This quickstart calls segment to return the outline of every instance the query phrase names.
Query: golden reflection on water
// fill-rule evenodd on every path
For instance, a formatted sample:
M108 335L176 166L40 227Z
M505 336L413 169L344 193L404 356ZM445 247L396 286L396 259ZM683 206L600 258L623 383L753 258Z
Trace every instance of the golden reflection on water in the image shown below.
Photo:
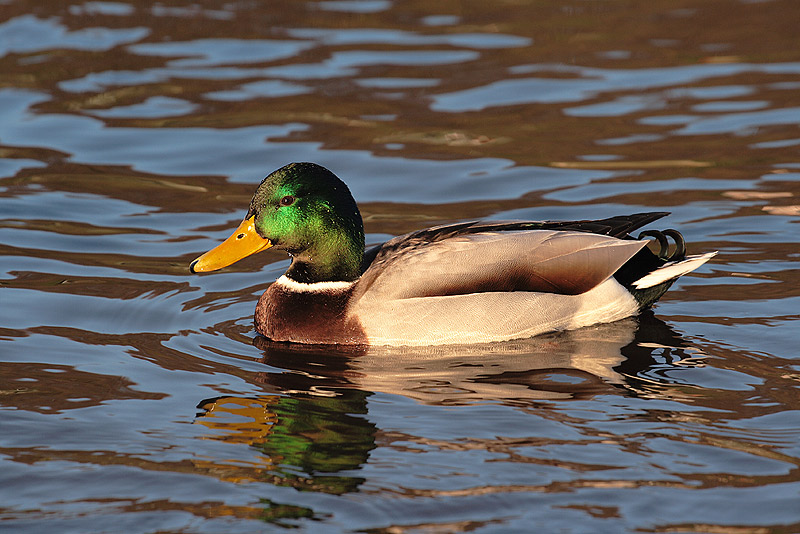
M269 410L270 405L275 403L280 397L276 395L251 398L224 397L202 403L197 407L205 412L196 421L214 432L207 438L242 444L257 446L267 440L274 424L278 421L277 415ZM214 469L223 480L239 483L258 480L263 472L272 468L276 463L280 463L282 459L259 455L256 461L242 465L242 460L235 458L215 458L207 460L197 459L195 463L199 469Z

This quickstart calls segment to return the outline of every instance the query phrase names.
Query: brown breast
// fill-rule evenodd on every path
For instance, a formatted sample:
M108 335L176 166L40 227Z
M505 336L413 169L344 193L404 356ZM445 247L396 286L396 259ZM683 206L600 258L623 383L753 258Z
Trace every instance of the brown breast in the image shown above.
M367 344L366 334L356 318L347 316L347 307L353 288L318 291L293 291L278 283L273 283L260 298L256 307L254 319L256 330L264 336L276 341L287 341L299 343L330 344Z

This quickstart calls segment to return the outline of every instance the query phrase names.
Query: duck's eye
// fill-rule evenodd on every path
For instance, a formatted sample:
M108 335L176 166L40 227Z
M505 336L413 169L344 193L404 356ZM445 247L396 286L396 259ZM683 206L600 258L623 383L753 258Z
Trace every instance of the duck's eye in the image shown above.
M289 195L282 197L280 200L280 205L286 207L284 206L289 206L293 204L294 203L296 199L293 195Z

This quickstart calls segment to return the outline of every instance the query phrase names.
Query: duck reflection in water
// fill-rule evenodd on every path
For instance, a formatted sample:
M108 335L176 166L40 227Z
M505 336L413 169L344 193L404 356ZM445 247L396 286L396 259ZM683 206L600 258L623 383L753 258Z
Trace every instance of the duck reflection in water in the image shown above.
M266 389L263 395L248 397L227 396L201 401L197 422L214 431L210 439L249 444L259 452L257 465L228 465L221 459L217 472L235 480L268 480L271 484L294 487L300 490L339 494L355 491L365 480L352 474L366 463L380 430L367 416L367 398L377 392L401 395L425 404L466 405L477 403L496 403L532 410L551 400L589 399L595 395L623 391L630 395L661 394L679 384L671 378L668 370L694 363L700 354L668 326L648 312L636 318L519 341L476 346L455 346L399 349L320 347L276 343L258 336L253 343L263 351L263 362L276 370L264 372L252 377ZM270 503L270 510L283 517L313 516L312 510L281 507Z
M571 331L557 332L524 340L479 345L414 347L362 347L318 346L277 343L260 336L253 343L264 352L263 363L288 371L276 374L266 373L259 379L286 391L316 394L354 388L361 390L402 395L427 404L454 405L482 402L532 402L550 399L584 399L622 387L632 394L643 392L643 386L656 380L650 377L659 373L650 367L670 366L679 361L685 364L698 354L674 330L647 310L641 316Z

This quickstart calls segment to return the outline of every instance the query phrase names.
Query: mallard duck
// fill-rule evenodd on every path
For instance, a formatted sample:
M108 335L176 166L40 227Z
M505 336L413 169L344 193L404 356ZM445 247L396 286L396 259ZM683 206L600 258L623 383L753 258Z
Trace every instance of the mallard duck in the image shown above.
M244 220L228 239L189 264L194 274L216 270L269 247L287 251L293 260L284 275L271 284L258 301L254 316L256 330L270 340L312 344L406 345L469 344L501 341L615 321L633 315L655 303L677 278L707 262L715 253L686 257L683 237L676 230L645 231L636 240L628 233L665 216L665 212L642 213L591 221L541 222L468 222L432 227L400 236L366 251L362 217L348 187L332 171L313 163L291 163L270 174L259 184ZM660 253L651 252L644 237L653 237L660 242Z

